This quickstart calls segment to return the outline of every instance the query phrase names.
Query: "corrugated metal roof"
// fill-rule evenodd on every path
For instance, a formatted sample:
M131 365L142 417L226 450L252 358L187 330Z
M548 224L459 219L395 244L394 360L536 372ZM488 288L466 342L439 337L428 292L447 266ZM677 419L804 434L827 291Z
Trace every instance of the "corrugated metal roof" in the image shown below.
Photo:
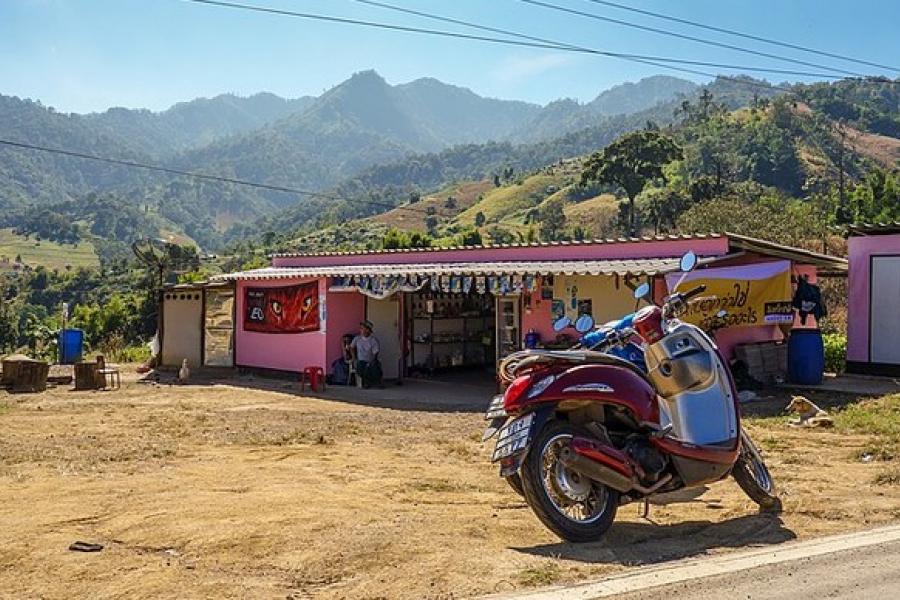
M886 235L900 233L900 221L892 222L866 223L852 224L848 226L848 231L851 236Z
M576 261L529 261L430 263L371 265L359 265L308 267L271 267L215 276L219 280L259 280L318 277L374 276L392 276L419 275L426 276L449 275L509 275L522 274L545 275L612 275L616 274L653 275L679 270L679 258L662 258L656 259L598 260Z
M410 248L321 252L305 253L300 252L290 253L274 253L271 258L287 258L333 256L351 256L437 252L451 250L466 250L512 248L549 247L582 246L610 244L700 239L721 238L723 234L712 233L708 234L682 234L630 237L584 240L497 244L491 244L464 246Z
M845 258L823 254L799 248L784 245L760 239L731 233L727 233L729 244L732 248L788 259L797 263L813 265L827 273L838 274L848 272L848 262Z

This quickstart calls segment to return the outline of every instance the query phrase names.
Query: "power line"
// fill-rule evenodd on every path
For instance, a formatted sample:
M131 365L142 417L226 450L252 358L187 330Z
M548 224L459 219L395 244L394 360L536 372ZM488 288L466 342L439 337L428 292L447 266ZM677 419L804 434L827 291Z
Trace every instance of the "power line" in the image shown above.
M292 11L270 7L217 0L181 0L190 3L306 19L361 26L404 32L506 45L584 53L641 62L663 68L680 69L673 66L665 67L659 63L671 63L713 67L746 71L755 71L827 79L841 79L841 76L819 73L723 64L704 61L698 61L665 57L613 52L586 48L566 44L515 40L394 24L311 13ZM716 75L694 70L683 69L682 71L709 77L716 77Z
M134 161L100 156L74 151L3 139L0 139L0 145L61 155L82 159L147 170L204 180L220 182L260 189L329 200L341 200L349 202L428 214L427 210L372 200L356 198L335 194L324 193L283 186L262 183L211 174L188 171Z
M480 24L376 1L377 0L350 0L358 3L439 21L510 36L552 46L562 50L581 52L591 54L596 54L651 64L658 67L669 68L654 61L739 70L839 79L843 77L822 73L812 73L779 69L774 69L683 59L664 57L614 53L545 38L524 34L520 32L488 26Z
M763 37L735 30L702 23L695 21L638 8L605 0L584 0L597 4L671 21L725 34L736 36L759 42L778 46L827 57L883 69L900 73L900 68L881 64L804 46Z
M640 24L583 11L538 0L519 0L520 2L553 10L632 28L726 49L742 52L768 58L831 71L847 76L860 77L866 77L860 73L820 64L787 57L716 41Z

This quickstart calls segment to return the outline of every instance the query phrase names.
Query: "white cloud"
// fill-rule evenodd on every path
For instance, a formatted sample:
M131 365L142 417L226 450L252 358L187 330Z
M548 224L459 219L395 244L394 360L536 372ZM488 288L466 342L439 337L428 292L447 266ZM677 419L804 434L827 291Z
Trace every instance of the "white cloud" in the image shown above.
M494 70L494 77L503 84L513 84L520 83L552 70L571 65L574 61L574 56L560 53L531 56L517 56L504 59Z

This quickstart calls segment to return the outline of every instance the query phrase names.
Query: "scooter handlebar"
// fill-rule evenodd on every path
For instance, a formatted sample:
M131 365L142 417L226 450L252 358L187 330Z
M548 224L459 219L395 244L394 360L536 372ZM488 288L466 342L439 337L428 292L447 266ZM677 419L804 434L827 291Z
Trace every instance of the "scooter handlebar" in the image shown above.
M682 294L682 300L686 301L706 291L707 287L705 284L701 284L690 290Z

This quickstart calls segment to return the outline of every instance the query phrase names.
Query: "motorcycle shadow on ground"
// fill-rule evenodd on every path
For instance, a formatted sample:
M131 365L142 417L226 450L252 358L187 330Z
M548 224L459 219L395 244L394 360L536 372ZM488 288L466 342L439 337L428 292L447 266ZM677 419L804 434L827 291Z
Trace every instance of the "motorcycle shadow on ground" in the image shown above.
M705 521L689 521L663 525L652 522L652 508L649 519L637 522L627 522L617 521L608 532L604 540L596 543L576 544L562 542L529 547L509 547L513 550L532 555L597 564L617 564L625 566L637 566L653 564L691 557L721 548L738 548L759 545L774 545L795 539L797 534L785 527L778 514L762 513L743 516L719 522ZM619 510L637 509L630 505Z

